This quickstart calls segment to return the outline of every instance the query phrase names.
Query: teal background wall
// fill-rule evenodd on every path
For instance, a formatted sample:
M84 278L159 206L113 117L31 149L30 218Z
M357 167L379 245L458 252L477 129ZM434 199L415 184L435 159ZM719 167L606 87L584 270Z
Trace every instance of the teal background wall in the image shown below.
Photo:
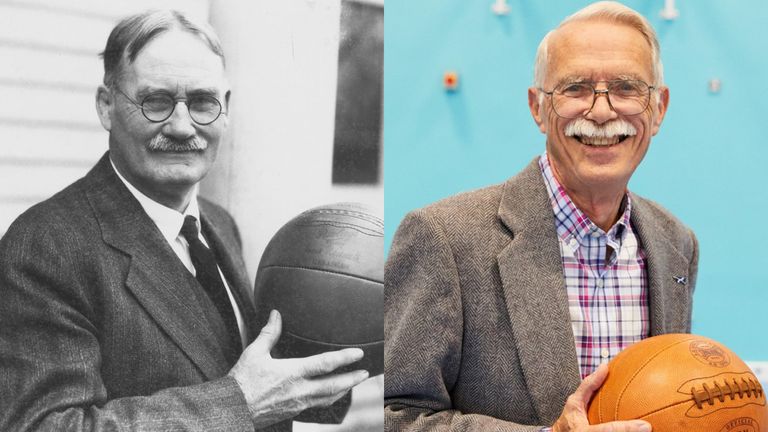
M630 183L630 189L665 206L696 231L701 245L699 279L695 296L693 332L724 342L745 360L768 361L768 243L765 231L768 195L764 187L767 179L768 145L766 133L768 105L768 2L757 0L728 1L704 0L676 1L680 16L669 22L659 17L664 1L638 0L623 2L646 16L656 28L661 42L666 84L670 87L671 101L668 114L646 157ZM539 40L565 17L589 3L585 1L540 1L510 0L511 13L498 17L489 10L493 0L387 0L385 23L385 229L387 246L406 212L452 194L503 181L544 151L544 136L537 130L528 110L526 91L532 80L532 65ZM460 73L460 90L450 94L442 88L442 75L449 69ZM718 94L709 91L708 81L719 78L723 86Z

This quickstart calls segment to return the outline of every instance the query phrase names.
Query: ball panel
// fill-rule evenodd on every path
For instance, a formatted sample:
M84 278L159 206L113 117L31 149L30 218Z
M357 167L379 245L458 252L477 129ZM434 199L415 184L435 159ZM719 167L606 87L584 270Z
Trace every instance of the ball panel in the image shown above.
M284 331L272 352L273 357L278 358L292 358L303 357L341 349L357 347L363 350L364 356L362 360L342 368L338 368L336 372L342 372L360 369L364 369L368 371L370 376L374 376L383 373L384 340L380 340L375 342L363 344L340 344L324 343L308 340Z
M636 369L622 390L616 404L614 418L621 419L640 418L663 407L690 402L690 394L682 394L676 391L684 380L683 377L689 377L691 372L689 362L679 354L686 352L688 344L696 339L688 335L680 335L675 337L665 338L649 347L639 346L638 351L643 350L642 354L628 353L629 359L635 361L624 361L625 365L616 366Z
M296 217L277 232L265 250L259 268L275 266L290 266L312 268L357 275L362 278L383 283L383 221L361 210L359 206L337 204L332 206L307 211Z
M596 403L589 404L588 417L591 423L600 423L627 418L638 418L648 412L654 409L644 404L645 394L635 394L634 401L631 395L626 395L626 390L631 387L631 383L641 375L641 379L647 379L647 376L641 374L645 367L659 355L671 347L694 338L688 334L670 334L660 338L649 338L627 348L618 354L609 364L609 377L593 399ZM667 387L667 377L656 375L656 380L646 391L652 392L656 389ZM655 397L649 397L647 399L653 401Z
M383 284L362 279L353 276L309 269L290 267L270 267L260 269L256 282L257 309L260 316L267 316L272 309L277 309L283 316L283 330L305 339L330 344L362 344L383 341L384 337L383 320L375 318L381 315L383 308ZM320 316L317 311L323 311Z

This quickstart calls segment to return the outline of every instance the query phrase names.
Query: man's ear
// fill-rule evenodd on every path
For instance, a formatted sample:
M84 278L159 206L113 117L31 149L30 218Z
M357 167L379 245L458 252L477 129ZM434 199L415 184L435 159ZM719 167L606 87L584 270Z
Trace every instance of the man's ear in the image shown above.
M100 85L97 90L96 95L96 109L100 122L105 130L110 131L111 129L111 113L114 106L114 100L111 93L107 87L103 85Z
M669 89L665 86L661 86L658 90L658 100L654 101L652 98L652 102L656 102L655 116L653 120L652 129L652 135L656 135L665 116L669 103Z
M231 90L227 90L224 97L224 108L225 112L229 113L229 104L231 92Z
M546 134L546 126L543 120L541 113L541 106L539 96L539 90L533 86L528 89L528 104L533 118L542 133Z

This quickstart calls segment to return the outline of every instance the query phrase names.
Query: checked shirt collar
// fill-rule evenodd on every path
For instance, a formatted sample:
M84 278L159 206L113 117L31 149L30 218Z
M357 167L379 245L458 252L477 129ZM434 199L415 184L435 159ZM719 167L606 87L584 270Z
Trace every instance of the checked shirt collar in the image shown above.
M599 238L605 235L606 244L618 253L630 227L631 201L630 195L626 192L622 204L624 209L621 217L606 233L589 219L587 215L578 209L554 175L546 153L539 158L539 163L548 191L556 222L556 228L558 236L573 249L577 249L581 246L589 245L595 238ZM613 253L614 260L617 254Z

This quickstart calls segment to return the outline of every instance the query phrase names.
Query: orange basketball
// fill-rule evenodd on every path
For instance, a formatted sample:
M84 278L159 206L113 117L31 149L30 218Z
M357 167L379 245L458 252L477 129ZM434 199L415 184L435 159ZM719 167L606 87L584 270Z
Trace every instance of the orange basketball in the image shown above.
M609 376L590 402L588 417L591 424L620 420L640 419L648 421L656 432L768 432L768 410L764 389L748 366L731 351L719 343L701 336L686 334L669 334L646 339L619 353L609 364Z

